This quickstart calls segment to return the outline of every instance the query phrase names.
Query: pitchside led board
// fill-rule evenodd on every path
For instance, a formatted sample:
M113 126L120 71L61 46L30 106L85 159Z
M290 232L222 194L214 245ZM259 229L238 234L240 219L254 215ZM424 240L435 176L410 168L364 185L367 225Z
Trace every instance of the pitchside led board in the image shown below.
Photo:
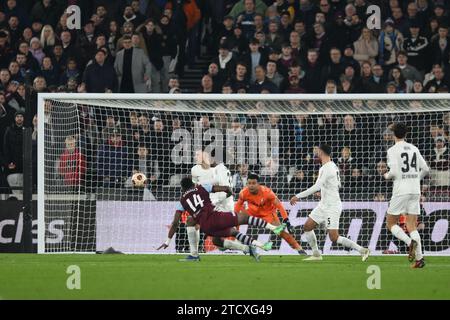
M155 249L166 240L180 194L179 181L196 163L199 150L206 150L218 158L223 154L223 160L233 173L240 172L242 163L253 165L285 204L297 237L301 237L303 225L312 209L317 205L317 198L305 199L292 208L287 202L291 196L302 191L288 182L288 176L309 176L313 178L300 188L311 186L320 166L315 160L316 143L327 142L334 148L334 159L350 154L359 159L359 168L353 169L340 190L343 206L339 229L342 234L368 248L376 255L407 252L385 228L385 218L392 186L379 179L387 168L386 153L393 140L387 125L399 119L406 119L411 129L410 139L423 150L426 160L434 149L432 135L436 123L450 123L450 94L382 95L359 94L345 95L272 95L122 94L38 94L38 118L46 121L38 121L38 182L37 229L39 253L98 252L111 247L127 253L185 253L189 244L182 226L168 249L160 251ZM423 240L423 247L426 255L450 255L450 173L433 166L430 175L424 183L425 189L418 229ZM157 170L146 175L159 183L138 192L130 179L136 171L136 157L152 155L152 164ZM242 225L241 230L263 241L269 238L274 242L273 250L266 254L298 254L286 244L264 230ZM97 138L96 130L107 120L105 115L112 116L123 128L112 131L108 142ZM316 235L325 254L355 254L331 243L320 227ZM10 235L19 224L16 217L0 216L0 242L10 242L12 237L5 237L5 229ZM149 132L148 150L135 147L136 139L140 139L131 128L138 125ZM73 159L80 157L74 172L65 176L60 164L69 158L67 149ZM339 127L352 128L363 125L365 129L351 139L341 136ZM200 246L205 252L223 254L205 237ZM326 121L333 117L341 119L341 126L326 126ZM351 182L365 175L372 178L356 187ZM307 145L295 144L306 136L312 143ZM311 164L299 170L302 161Z
M92 244L89 249L93 251L102 251L110 247L124 252L135 253L156 253L154 239L164 239L167 235L167 226L171 223L176 202L120 201L97 201L95 207L95 229L91 229L91 238L88 242ZM380 254L385 250L397 251L398 243L385 231L384 222L387 202L345 202L343 206L342 223L342 231L352 239L358 240L363 245L372 249L374 254ZM426 229L422 230L424 251L429 255L450 255L450 203L438 202L423 203L423 214L421 221ZM23 235L23 218L21 202L2 201L0 212L0 252L21 252ZM48 229L46 241L49 246L56 245L67 242L72 236L69 226L72 222L68 219L55 219L48 221ZM290 211L290 219L293 225L300 226L306 221L306 216L310 210L315 207L316 202L305 202L292 208L288 203L283 203ZM333 247L329 239L323 236L319 238L325 254L348 254L348 252L337 247ZM268 254L297 254L284 242L276 242L276 247ZM37 220L34 214L33 221L33 251L37 252ZM258 238L262 240L268 240L271 235L263 230L258 230ZM177 253L175 240L165 253ZM222 252L210 246L207 252L214 253ZM247 231L247 227L243 226L240 230ZM33 208L37 210L36 201Z

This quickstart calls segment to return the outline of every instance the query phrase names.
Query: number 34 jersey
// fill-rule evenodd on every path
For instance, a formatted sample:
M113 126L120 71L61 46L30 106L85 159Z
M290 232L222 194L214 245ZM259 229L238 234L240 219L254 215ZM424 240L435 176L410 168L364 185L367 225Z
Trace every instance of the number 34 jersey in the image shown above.
M421 194L420 180L429 172L429 168L426 162L417 147L404 141L399 141L387 151L387 163L390 170L388 174L388 178L392 178L394 180L392 196L397 196L409 194Z

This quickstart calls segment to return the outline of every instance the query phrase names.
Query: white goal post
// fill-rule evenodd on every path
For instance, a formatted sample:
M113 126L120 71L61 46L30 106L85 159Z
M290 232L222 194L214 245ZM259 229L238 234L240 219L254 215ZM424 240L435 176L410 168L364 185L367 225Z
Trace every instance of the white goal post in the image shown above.
M410 129L407 139L419 148L432 169L430 175L423 181L421 213L418 228L423 240L425 255L450 255L450 161L448 148L450 136L450 94L272 94L266 95L234 94L90 94L38 93L38 253L92 253L104 251L110 247L128 253L187 253L189 248L183 222L168 250L160 251L155 250L166 238L180 192L179 183L181 177L190 174L198 150L208 151L216 162L224 162L231 172L235 197L244 186L248 171L259 174L263 183L271 187L285 205L297 239L308 251L310 246L301 238L302 228L308 215L318 202L318 194L292 207L287 202L291 196L311 186L320 166L315 156L318 144L327 142L333 149L332 157L341 170L343 211L340 222L340 233L370 248L375 255L405 253L406 248L390 235L385 228L385 217L392 186L381 177L387 169L386 152L394 140L388 125L398 121L405 122ZM275 246L268 254L297 254L288 244L263 230L244 226L240 229L262 240L273 239ZM320 247L325 254L355 254L331 242L321 227L317 233ZM134 172L143 172L149 180L145 188L135 188L130 180ZM220 253L208 237L202 236L200 251L210 253Z

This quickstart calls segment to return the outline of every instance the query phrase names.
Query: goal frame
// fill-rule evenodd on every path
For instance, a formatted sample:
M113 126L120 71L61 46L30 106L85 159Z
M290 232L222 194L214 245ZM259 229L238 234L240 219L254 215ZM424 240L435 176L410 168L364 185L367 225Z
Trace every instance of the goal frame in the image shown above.
M37 250L38 254L52 254L49 252L45 252L45 222L44 218L45 214L44 178L44 158L45 160L44 139L44 107L46 99L76 100L80 99L93 100L161 100L184 101L194 100L199 101L206 101L210 100L221 101L288 101L292 100L317 101L334 101L365 100L396 100L400 101L425 100L450 100L450 93L389 94L366 94L362 93L344 94L238 94L158 94L154 93L142 94L98 93L38 93L37 106L38 128L38 145L37 192L37 241ZM392 110L396 113L408 113L408 111L402 110ZM357 111L353 112L347 110L344 112L339 112L348 114L355 113L361 113ZM81 252L57 252L57 254L72 253L83 253ZM230 113L242 113L242 111L226 111ZM123 104L122 108L132 108ZM314 112L308 112L308 114L314 114ZM321 114L324 112L317 112Z

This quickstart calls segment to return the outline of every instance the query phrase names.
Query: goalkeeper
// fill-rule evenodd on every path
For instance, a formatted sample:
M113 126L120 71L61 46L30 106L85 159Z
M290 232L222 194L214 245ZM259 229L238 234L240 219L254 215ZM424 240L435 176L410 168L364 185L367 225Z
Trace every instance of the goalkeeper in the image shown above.
M277 226L281 224L277 214L277 209L281 214L283 219L283 223L285 223L289 232L283 231L279 234L292 248L302 255L306 255L306 251L301 246L295 239L293 235L293 228L289 221L288 214L276 195L269 187L259 185L259 176L253 173L249 173L247 180L247 186L242 189L239 195L239 198L235 205L234 210L237 213L243 211L252 216L260 218L269 223ZM244 207L245 202L247 202L248 208Z

